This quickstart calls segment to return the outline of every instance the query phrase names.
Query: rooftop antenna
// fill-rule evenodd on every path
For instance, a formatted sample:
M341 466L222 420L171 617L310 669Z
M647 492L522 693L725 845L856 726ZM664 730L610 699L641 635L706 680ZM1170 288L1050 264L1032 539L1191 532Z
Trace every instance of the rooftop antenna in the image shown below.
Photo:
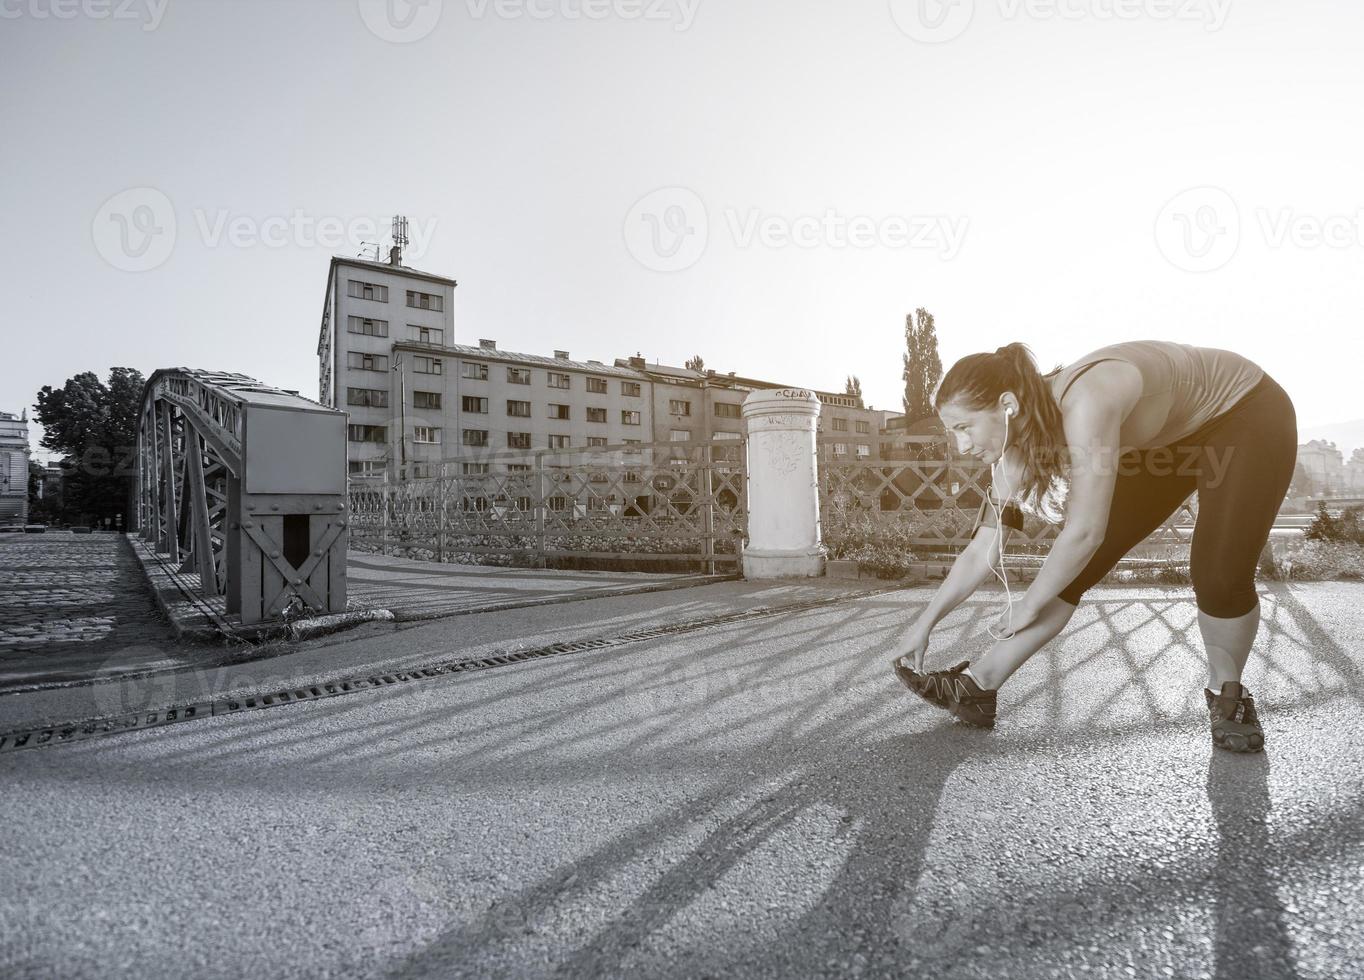
M409 242L408 231L408 219L402 215L394 215L392 219L392 239L394 244L390 250L390 264L396 266L401 265L402 254Z

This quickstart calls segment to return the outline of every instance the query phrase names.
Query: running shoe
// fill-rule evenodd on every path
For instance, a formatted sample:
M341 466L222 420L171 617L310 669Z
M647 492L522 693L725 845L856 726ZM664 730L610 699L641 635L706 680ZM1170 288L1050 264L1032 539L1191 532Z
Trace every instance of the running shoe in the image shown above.
M895 666L896 674L906 687L931 704L949 711L964 722L979 727L993 727L996 716L997 691L981 689L971 677L963 674L970 661L963 661L950 669L920 673L897 662Z
M1215 746L1233 752L1258 752L1263 750L1264 738L1252 696L1242 685L1234 681L1227 681L1222 684L1220 695L1215 695L1205 687L1204 692L1210 714L1212 738Z

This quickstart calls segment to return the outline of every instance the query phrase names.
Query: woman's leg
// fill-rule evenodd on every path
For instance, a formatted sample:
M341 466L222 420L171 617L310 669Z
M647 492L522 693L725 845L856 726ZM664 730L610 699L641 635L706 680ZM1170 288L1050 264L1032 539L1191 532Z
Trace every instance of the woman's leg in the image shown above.
M1259 558L1291 481L1297 453L1297 431L1294 405L1280 386L1266 375L1266 382L1250 394L1204 436L1199 469L1199 511L1191 551L1191 570L1198 609L1198 621L1208 658L1208 689L1217 694L1225 681L1240 681L1261 619L1254 578Z
M1104 540L1085 568L1059 595L1045 606L1038 622L1009 638L997 641L985 655L971 665L970 672L984 689L996 689L1038 650L1058 634L1073 614L1082 594L1107 574L1128 551L1151 534L1193 493L1197 485L1194 475L1177 473L1171 465L1162 466L1160 456L1154 462L1147 453L1130 452L1123 456L1114 489Z

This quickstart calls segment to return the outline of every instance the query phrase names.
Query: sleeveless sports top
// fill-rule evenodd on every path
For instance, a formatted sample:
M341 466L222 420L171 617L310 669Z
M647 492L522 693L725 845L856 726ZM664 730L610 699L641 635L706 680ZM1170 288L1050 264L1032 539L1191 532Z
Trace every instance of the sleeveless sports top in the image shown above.
M1123 425L1122 448L1143 450L1170 445L1192 434L1214 418L1230 409L1266 376L1262 368L1240 354L1226 350L1165 341L1147 340L1116 343L1093 351L1072 364L1042 376L1054 387L1059 405L1073 381L1100 360L1122 360L1139 368L1143 383L1142 395ZM1136 442L1128 439L1129 422L1160 417L1164 410L1164 422L1154 436Z

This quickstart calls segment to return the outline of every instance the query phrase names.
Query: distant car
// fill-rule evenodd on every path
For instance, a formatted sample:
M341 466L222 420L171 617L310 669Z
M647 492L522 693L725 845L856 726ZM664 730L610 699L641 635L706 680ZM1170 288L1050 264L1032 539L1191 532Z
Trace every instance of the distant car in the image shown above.
M28 524L23 527L23 531L26 533L45 533L47 529L47 524Z

